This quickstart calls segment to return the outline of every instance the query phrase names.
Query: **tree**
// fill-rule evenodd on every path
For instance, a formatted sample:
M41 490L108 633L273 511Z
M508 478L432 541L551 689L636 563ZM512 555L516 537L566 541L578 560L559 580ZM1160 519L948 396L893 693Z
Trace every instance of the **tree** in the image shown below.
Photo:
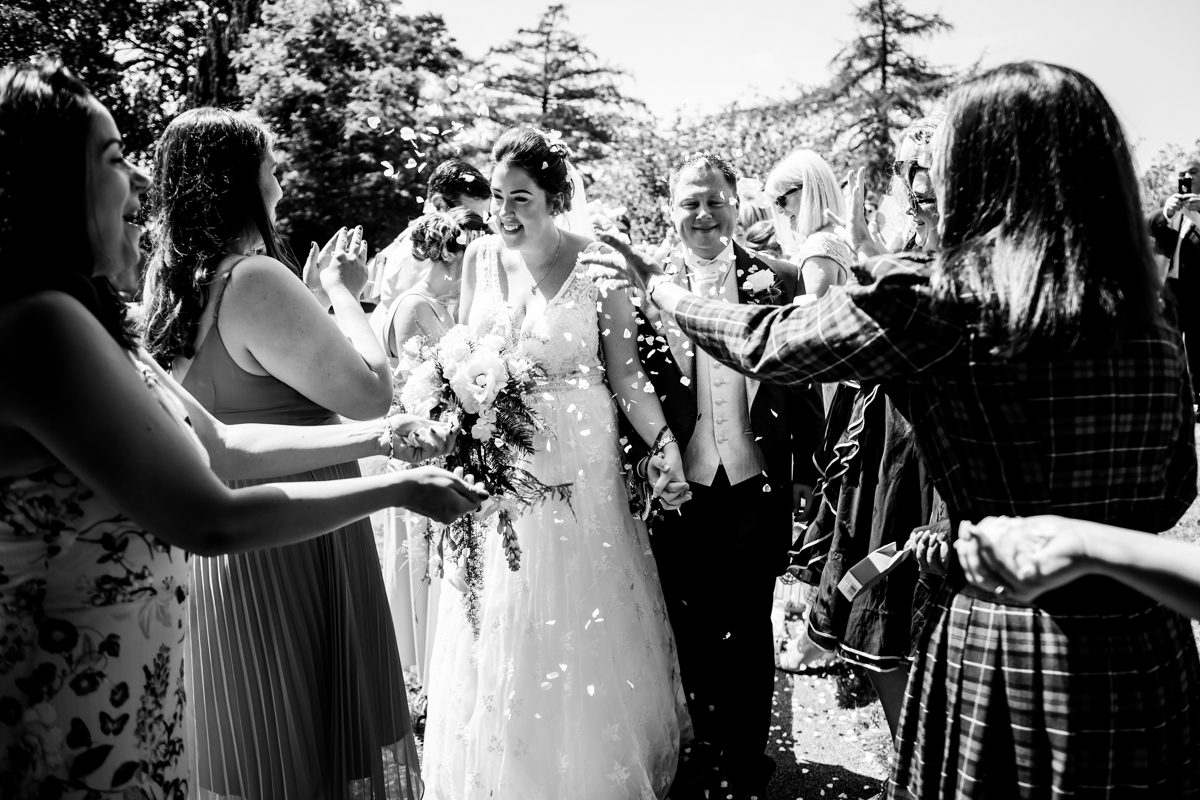
M1140 177L1141 198L1147 215L1162 208L1166 198L1178 191L1178 169L1191 161L1200 162L1200 139L1186 148L1171 143L1160 150ZM1194 192L1200 192L1200 185L1192 187Z
M127 150L136 155L149 149L167 122L189 105L236 104L237 98L226 90L236 82L229 72L226 55L242 32L257 20L258 0L216 0L207 3L188 0L59 0L11 0L0 4L0 63L58 57L108 106L124 136Z
M952 30L953 26L938 14L922 15L907 11L900 0L871 0L855 9L855 17L863 32L837 54L830 64L836 73L828 86L813 93L808 100L815 107L824 105L837 112L833 133L836 140L830 149L848 150L858 155L856 161L866 167L870 184L881 190L885 187L897 135L909 122L929 112L930 108L960 76L949 68L932 66L927 59L911 51L912 41Z
M603 154L603 145L611 142L623 109L635 103L620 92L616 82L625 72L616 68L601 64L596 53L585 46L576 35L566 30L567 15L562 4L548 6L535 28L519 28L514 39L489 51L487 60L491 92L508 105L507 116L497 113L508 124L525 123L559 131L575 151L575 161L587 161Z
M260 24L249 30L231 61L239 76L238 90L278 136L282 153L284 196L278 208L279 227L297 254L305 251L310 241L324 242L339 226L361 224L369 241L382 247L421 211L426 177L438 161L462 149L480 106L480 86L462 77L471 69L437 15L405 16L392 3L379 0L279 0L263 5Z

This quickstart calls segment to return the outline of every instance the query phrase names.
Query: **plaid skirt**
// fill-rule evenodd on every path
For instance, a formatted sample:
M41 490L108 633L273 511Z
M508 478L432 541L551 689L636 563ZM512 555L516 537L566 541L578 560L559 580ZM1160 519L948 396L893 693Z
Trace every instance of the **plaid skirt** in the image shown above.
M910 675L897 740L898 754L886 796L891 800L935 798L1200 798L1200 665L1190 623L1178 614L1145 599L1133 609L1117 613L1051 614L1039 609L998 603L968 589L960 592L943 591Z

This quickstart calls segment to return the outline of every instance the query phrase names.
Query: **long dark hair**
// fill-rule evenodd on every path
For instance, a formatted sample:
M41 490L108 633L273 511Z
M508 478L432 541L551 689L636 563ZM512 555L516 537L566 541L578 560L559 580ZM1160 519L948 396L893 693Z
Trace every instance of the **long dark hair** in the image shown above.
M84 84L59 63L47 62L39 65L21 64L0 69L0 179L0 305L48 289L61 290L80 301L124 349L131 350L137 346L133 328L126 318L126 306L106 277L92 277L96 258L88 233L88 139L96 101Z
M983 327L1007 354L1017 353L1036 343L1061 352L1083 345L1110 346L1124 333L1153 321L1159 313L1159 281L1141 214L1138 186L1126 140L1115 114L1097 87L1085 75L1063 67L1035 61L1002 65L966 83L948 98L945 122L938 134L934 158L943 221L942 256L934 274L935 285L947 296L974 296L983 306Z
M273 144L270 132L260 120L250 113L216 108L196 108L179 115L167 127L155 146L155 167L150 199L154 212L155 245L148 270L145 294L145 336L147 349L166 367L178 356L194 357L198 324L208 302L217 267L232 245L253 230L264 240L266 254L294 268L294 263L271 223L260 185L261 167Z

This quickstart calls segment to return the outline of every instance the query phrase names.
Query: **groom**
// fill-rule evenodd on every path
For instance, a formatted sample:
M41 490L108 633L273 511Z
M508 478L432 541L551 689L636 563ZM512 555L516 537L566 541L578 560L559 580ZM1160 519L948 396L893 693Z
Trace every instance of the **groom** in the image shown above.
M692 499L675 512L660 513L651 523L651 542L678 648L682 680L697 739L684 758L670 798L710 797L762 798L775 764L765 753L772 708L775 669L771 615L775 578L785 570L792 537L793 483L812 483L796 477L794 466L811 473L812 452L824 427L819 395L762 384L722 365L685 339L674 323L660 318L640 328L639 344L644 365L660 397L673 434L678 438ZM682 160L671 174L671 216L681 243L666 263L677 282L699 294L735 303L784 304L804 289L795 266L752 255L732 241L738 215L737 178L729 164L716 155L700 153ZM640 453L632 451L631 463L637 463Z

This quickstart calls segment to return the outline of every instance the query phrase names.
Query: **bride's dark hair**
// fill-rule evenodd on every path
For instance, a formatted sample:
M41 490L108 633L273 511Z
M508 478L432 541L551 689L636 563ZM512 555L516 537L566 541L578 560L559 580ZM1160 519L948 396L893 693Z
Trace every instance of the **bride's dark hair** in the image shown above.
M249 233L256 232L264 241L266 254L294 268L294 263L271 222L260 187L260 169L272 146L272 138L264 123L251 113L214 108L196 108L179 115L167 127L156 145L154 175L150 196L157 236L146 279L145 339L147 348L162 365L169 365L177 356L194 357L197 327L206 306L219 263L230 253L230 248Z
M126 320L126 306L106 277L92 277L96 259L88 233L88 178L87 143L96 102L84 84L57 62L48 62L38 65L13 65L0 71L0 181L0 304L44 290L62 290L83 304L123 348L133 350L137 342L132 327Z
M505 131L493 146L491 157L494 164L504 163L521 168L527 173L537 186L547 193L553 215L571 211L574 189L570 175L569 148L560 140L552 139L536 129L526 126L516 126Z

